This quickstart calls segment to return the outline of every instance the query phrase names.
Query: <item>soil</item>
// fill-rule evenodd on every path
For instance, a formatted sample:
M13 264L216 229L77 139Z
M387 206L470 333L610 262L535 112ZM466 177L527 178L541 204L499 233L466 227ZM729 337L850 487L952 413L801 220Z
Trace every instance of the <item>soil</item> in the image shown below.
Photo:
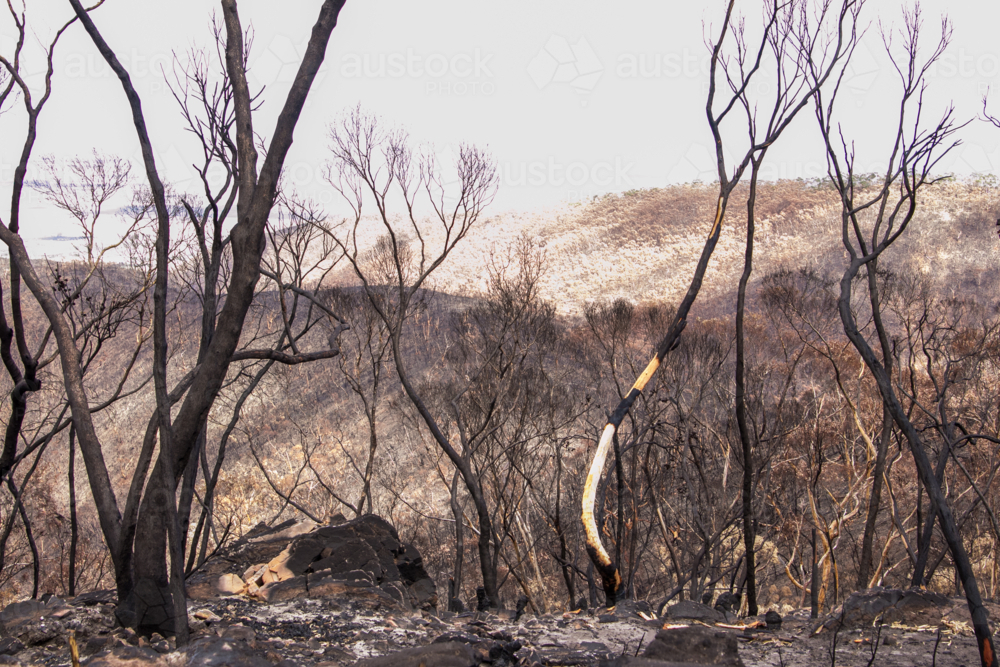
M49 613L9 622L0 648L0 665L71 665L68 637L73 630L85 665L165 665L253 664L347 666L358 661L436 642L455 641L473 646L483 665L597 665L623 655L639 655L664 626L684 625L684 621L643 618L643 605L622 605L612 610L523 617L515 621L511 612L458 614L361 609L335 599L299 599L269 604L238 596L191 603L192 645L185 651L174 651L173 642L155 635L149 640L114 625L113 606L108 602L93 603L93 597L65 604L53 597L41 610ZM826 629L802 610L786 615L779 630L748 626L745 619L710 627L737 637L739 657L746 667L785 665L806 667L841 666L972 667L979 664L975 644L967 623L956 619L964 607L963 601L951 599L939 608L939 623L907 626L905 619L891 624ZM820 620L835 621L836 613ZM763 615L754 625L764 626Z

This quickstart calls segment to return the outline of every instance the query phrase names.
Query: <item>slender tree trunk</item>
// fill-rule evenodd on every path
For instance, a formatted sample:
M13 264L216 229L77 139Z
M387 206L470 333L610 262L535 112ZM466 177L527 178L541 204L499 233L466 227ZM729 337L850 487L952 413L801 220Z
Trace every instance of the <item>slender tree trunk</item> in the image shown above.
M553 526L558 537L560 548L559 562L569 598L569 610L571 611L577 608L574 576L569 560L572 555L568 547L565 531L561 519L561 481L563 472L562 463L562 454L558 443L555 448L556 470L556 491Z
M465 550L464 541L464 521L458 497L460 474L456 468L451 485L450 494L450 506L455 522L455 558L453 566L453 573L450 583L448 606L449 611L460 611L455 601L460 601L463 582L464 554Z
M811 531L811 568L810 599L811 609L810 618L815 619L818 617L819 609L819 597L820 581L819 572L817 568L818 561L816 547L816 529L814 526Z
M983 605L977 582L956 522L933 469L920 436L900 404L891 385L891 379L876 358L871 348L858 330L851 307L851 289L853 280L862 264L860 259L855 258L845 273L840 286L839 311L846 335L857 350L875 379L885 404L889 407L894 420L906 438L913 456L919 476L935 508L941 528L956 565L964 588L983 667L998 667L987 611Z
M915 565L911 582L911 586L925 586L930 577L926 575L926 569L930 555L930 549L933 536L935 521L937 517L935 501L928 488L927 493L930 507L918 536L917 561ZM934 475L939 486L942 481L950 450L950 446L946 441L939 455ZM918 521L918 526L922 525Z
M68 479L70 526L71 532L69 550L68 577L68 594L71 598L76 595L76 560L78 540L78 528L77 505L75 487L75 430L71 424L69 431L69 446Z
M857 589L868 589L874 566L873 559L874 541L877 521L880 505L887 455L892 429L892 417L887 407L883 404L883 414L882 429L877 452L875 465L872 472L873 477L863 538L862 550L860 558L859 569L856 585Z
M752 160L751 174L747 207L747 230L743 270L738 285L736 323L735 410L743 457L742 500L742 515L744 550L746 557L746 589L748 613L752 617L758 615L755 562L755 526L753 508L754 469L753 456L753 437L747 424L745 380L745 332L744 328L746 293L747 286L752 273L755 229L755 205L756 189L760 163L764 156L763 152Z
M623 465L619 438L617 432L613 440L614 463L616 486L616 519L615 542L615 561L620 567L622 563L622 550L624 538L625 522L625 504L624 499L625 489ZM615 600L609 600L607 605L611 606L615 605ZM627 595L627 591L621 589L618 594Z

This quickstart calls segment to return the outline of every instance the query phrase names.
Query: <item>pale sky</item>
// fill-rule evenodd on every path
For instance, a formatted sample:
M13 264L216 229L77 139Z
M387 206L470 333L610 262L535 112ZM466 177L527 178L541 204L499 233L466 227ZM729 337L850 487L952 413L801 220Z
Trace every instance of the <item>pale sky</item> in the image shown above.
M443 159L465 141L489 148L498 163L502 183L492 210L533 210L589 199L599 194L714 178L710 137L704 113L708 55L703 43L703 22L718 28L723 1L629 0L612 5L592 0L513 0L504 3L468 0L423 3L401 0L347 0L285 166L290 186L336 210L339 203L321 178L330 121L357 104L410 131L415 143L432 144ZM217 4L200 0L109 0L92 16L129 70L142 99L161 174L180 191L196 187L189 164L197 159L196 147L185 131L161 70L191 47L210 45L209 19ZM79 25L72 26L57 49L52 99L42 114L33 165L48 153L64 159L98 150L131 158L136 176L142 177L135 134L122 89ZM948 11L955 26L951 48L930 78L926 104L929 118L953 101L959 119L976 118L987 87L998 91L992 108L1000 114L1000 49L993 33L1000 22L1000 3L958 3L924 1L926 44L938 35L941 11ZM857 139L859 166L877 168L879 149L894 121L897 79L884 55L877 20L899 23L901 2L871 0L866 13L871 26L847 79L841 107L848 134ZM240 3L241 19L254 29L250 84L266 85L265 106L255 119L255 130L268 138L321 2L245 0ZM765 174L770 178L821 177L826 166L815 142L815 120L805 112L771 153ZM1000 170L1000 131L976 119L960 134L964 144L942 165L945 171L963 174ZM24 213L23 233L33 254L66 255L72 244L50 238L77 234L66 218L31 195ZM24 115L19 101L0 116L0 198L6 202L24 134ZM29 0L28 23L33 35L46 42L72 11L64 0ZM0 18L0 50L9 57L15 33L9 15ZM759 23L760 1L742 3L749 26ZM26 71L38 79L37 51L26 54ZM728 129L736 150L744 131L736 124Z

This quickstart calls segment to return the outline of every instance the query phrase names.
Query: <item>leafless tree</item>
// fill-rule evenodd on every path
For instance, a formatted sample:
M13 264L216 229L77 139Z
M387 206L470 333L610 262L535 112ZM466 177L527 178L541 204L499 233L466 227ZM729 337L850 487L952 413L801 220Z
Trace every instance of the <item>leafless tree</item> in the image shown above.
M736 0L729 0L718 38L708 44L711 53L709 88L705 112L715 145L719 183L716 213L689 287L653 357L606 423L585 486L582 514L586 532L588 553L601 575L608 606L613 605L622 582L618 568L602 544L594 517L595 497L609 448L624 417L671 349L675 348L686 323L688 314L700 290L708 264L718 242L729 199L749 166L755 176L766 153L810 99L812 92L824 85L836 66L851 53L856 37L855 28L861 4L860 0L845 0L836 12L831 12L831 2L820 3L813 17L810 3L769 2L763 16L764 28L756 46L750 46L734 13ZM765 57L768 53L776 58L775 65L781 85L776 88L774 99L766 105L772 110L762 128L757 124L756 107L748 98L747 91L752 83L760 78ZM749 143L744 154L731 171L726 163L722 125L736 107L744 110L748 119ZM743 514L745 539L747 544L747 584L752 613L756 611L753 555L752 480L749 474L752 466L745 466ZM752 441L744 423L741 429L746 461L751 461ZM716 100L720 76L725 80L730 90L723 104ZM726 38L731 31L736 48L735 56L729 58L723 50ZM749 270L752 265L752 245L748 244L744 282L749 279ZM752 220L753 198L748 204ZM742 379L742 370L737 370L737 377Z
M924 440L901 405L886 366L888 343L884 325L879 321L881 310L877 290L870 290L870 301L882 355L882 360L859 330L852 307L853 282L863 268L868 272L870 285L875 283L875 263L907 229L917 209L918 194L939 180L932 171L943 157L957 144L952 137L961 126L955 122L952 109L946 110L938 121L927 127L923 118L923 98L928 70L944 51L950 39L951 29L947 19L942 19L940 38L925 58L920 51L921 16L919 6L904 12L903 26L896 32L884 30L883 40L901 84L899 109L888 166L873 188L866 190L860 187L854 174L855 153L843 130L832 121L843 72L838 73L837 86L828 94L817 90L815 111L826 149L829 177L842 201L842 240L850 261L840 282L838 308L845 332L876 380L881 395L908 444L922 484L931 499L966 595L982 663L986 667L995 667L997 662L987 615L958 525L928 457Z
M171 392L166 385L167 343L166 321L170 215L165 189L158 175L140 101L127 73L79 0L70 0L73 10L98 49L122 83L132 113L157 222L156 261L153 318L154 361L153 368L158 410L151 431L159 434L159 454L144 489L145 470L138 470L123 513L119 508L82 378L80 356L69 321L28 257L15 220L0 235L10 251L11 262L45 313L58 347L74 425L103 532L111 554L119 596L119 618L130 626L176 632L179 643L186 640L187 628L183 586L183 547L174 490L196 447L197 439L233 360L247 314L254 297L264 246L264 229L275 198L282 165L290 145L294 128L344 2L331 0L324 3L298 73L280 115L262 167L258 172L251 98L247 87L243 32L234 1L225 0L222 4L226 34L226 70L232 85L236 131L238 195L236 201L238 220L229 233L232 261L228 291L204 360ZM19 169L18 192L34 140L37 112L29 101L29 136ZM170 406L183 398L176 420L171 423ZM165 560L168 533L172 565L168 578ZM281 354L264 350L259 357L283 359ZM50 55L45 98L49 94L52 69ZM7 70L16 74L15 62ZM31 99L24 84L25 100Z
M459 242L468 234L494 196L497 180L495 165L483 151L464 145L458 154L456 191L450 191L442 182L441 166L432 157L415 155L404 132L384 130L375 117L356 109L331 129L332 162L329 181L353 208L353 218L347 221L345 237L339 237L331 227L325 228L343 249L370 302L388 330L395 369L404 391L438 445L459 471L477 510L479 530L479 556L486 592L495 605L498 593L492 545L493 530L488 502L467 452L460 451L440 426L440 418L431 414L424 397L411 380L402 346L403 333L415 299L433 271L441 265ZM373 202L382 235L372 253L365 254L360 237L364 202ZM400 201L404 211L402 221L393 216L394 200Z

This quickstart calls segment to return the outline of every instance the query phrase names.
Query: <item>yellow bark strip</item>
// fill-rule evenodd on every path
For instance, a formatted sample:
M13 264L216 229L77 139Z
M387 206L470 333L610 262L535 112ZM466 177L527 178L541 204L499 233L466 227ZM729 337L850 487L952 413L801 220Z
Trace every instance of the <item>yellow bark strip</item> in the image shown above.
M608 451L616 430L614 425L609 423L604 427L584 488L582 514L587 544L592 547L598 555L601 565L609 568L612 564L611 558L602 544L594 516L594 509L598 484L601 478Z
M710 232L709 237L710 238L715 235L722 221L723 213L723 197L720 196L717 206L717 212L714 223Z
M68 642L70 650L71 662L72 667L80 667L80 663L78 645L75 638L75 630L71 630L68 638Z
M660 365L660 359L655 355L634 384L632 388L642 392L646 385Z

